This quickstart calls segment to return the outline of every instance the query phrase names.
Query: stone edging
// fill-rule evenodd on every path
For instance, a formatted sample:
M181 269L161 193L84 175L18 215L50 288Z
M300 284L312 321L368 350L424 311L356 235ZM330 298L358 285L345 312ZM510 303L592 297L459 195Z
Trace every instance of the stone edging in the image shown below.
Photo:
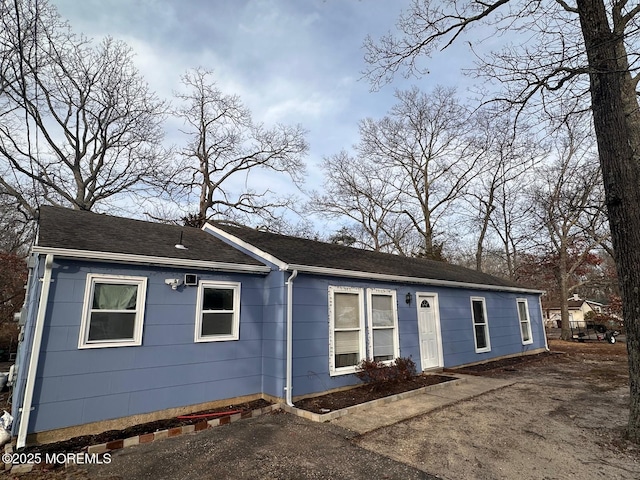
M454 386L467 381L467 379L458 377L454 380L449 381L427 386L390 396L381 398L368 402L337 410L324 414L319 414L289 406L283 403L281 407L285 412L293 414L315 422L327 422L346 415L354 411L367 409L379 405L416 396L428 392L449 386Z
M201 431L211 428L235 422L242 419L253 418L260 416L267 413L281 409L281 404L277 403L269 406L242 413L238 413L209 420L203 420L194 424L181 426L127 438L112 441L87 447L83 452L89 454L101 454L135 445L149 443L167 438L171 438L185 434ZM10 463L4 463L4 471L10 470L12 474L23 473L29 472L35 468L42 468L47 465L26 464L14 465ZM4 453L13 453L13 444L7 444L4 449Z

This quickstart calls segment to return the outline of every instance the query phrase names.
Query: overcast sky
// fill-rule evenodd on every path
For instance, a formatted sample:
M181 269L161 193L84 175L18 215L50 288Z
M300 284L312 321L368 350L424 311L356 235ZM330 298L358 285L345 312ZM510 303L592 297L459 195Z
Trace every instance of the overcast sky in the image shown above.
M254 119L269 125L274 123L301 124L309 133L310 152L306 159L308 174L307 187L316 189L323 181L318 165L323 157L349 148L358 140L357 129L359 120L366 117L381 118L394 102L394 90L416 84L426 92L438 84L458 86L463 94L465 83L459 67L471 65L471 61L462 44L429 62L430 75L422 79L396 79L395 83L372 93L368 82L360 78L364 65L362 43L368 33L376 38L393 28L399 13L410 4L409 0L52 0L62 16L70 22L73 30L98 40L108 35L125 41L136 53L135 62L145 78L160 97L170 99L172 91L179 88L180 76L189 68L202 67L213 70L219 87L226 94L238 94L254 115ZM168 124L168 138L172 138L172 126Z

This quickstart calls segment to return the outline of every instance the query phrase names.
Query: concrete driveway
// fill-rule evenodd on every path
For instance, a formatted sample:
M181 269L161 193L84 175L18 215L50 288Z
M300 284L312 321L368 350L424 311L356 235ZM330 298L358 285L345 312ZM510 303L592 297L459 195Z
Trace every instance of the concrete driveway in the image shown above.
M112 461L110 465L74 467L73 479L83 478L116 480L123 479L288 479L360 479L364 480L381 479L433 479L437 478L419 470L357 446L351 440L355 433L331 424L319 424L282 412L273 413L196 433L131 447L113 453Z

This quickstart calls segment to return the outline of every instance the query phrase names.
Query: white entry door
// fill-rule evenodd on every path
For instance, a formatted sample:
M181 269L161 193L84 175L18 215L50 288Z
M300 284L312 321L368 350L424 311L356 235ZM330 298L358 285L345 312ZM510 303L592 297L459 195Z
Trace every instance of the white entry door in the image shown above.
M417 293L416 298L418 313L419 343L420 343L421 363L422 370L440 367L443 366L441 341L440 332L440 321L436 294L427 294Z

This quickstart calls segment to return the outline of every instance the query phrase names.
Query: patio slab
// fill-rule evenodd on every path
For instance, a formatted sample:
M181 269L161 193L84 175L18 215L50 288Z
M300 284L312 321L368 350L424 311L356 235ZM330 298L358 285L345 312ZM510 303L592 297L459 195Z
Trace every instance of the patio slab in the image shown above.
M351 411L347 414L331 420L332 423L357 433L362 434L412 418L432 411L442 407L498 389L513 385L513 381L468 375L455 375L464 381L447 382L439 385L441 388L424 391L417 395Z

